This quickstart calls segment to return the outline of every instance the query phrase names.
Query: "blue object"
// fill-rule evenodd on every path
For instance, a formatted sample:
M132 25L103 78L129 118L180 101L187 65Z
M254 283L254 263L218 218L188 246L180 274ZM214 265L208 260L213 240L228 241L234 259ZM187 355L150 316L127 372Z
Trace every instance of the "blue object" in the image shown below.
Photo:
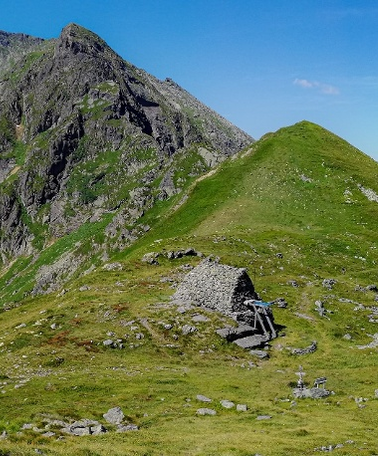
M257 301L255 301L254 304L259 306L263 306L266 307L271 305L271 302Z

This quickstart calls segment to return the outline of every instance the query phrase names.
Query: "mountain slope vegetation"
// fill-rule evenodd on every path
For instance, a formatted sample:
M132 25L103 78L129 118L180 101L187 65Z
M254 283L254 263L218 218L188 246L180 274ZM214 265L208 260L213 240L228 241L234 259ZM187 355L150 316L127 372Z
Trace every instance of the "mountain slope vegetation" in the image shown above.
M253 141L251 137L202 104L170 79L161 81L123 60L97 35L75 24L68 24L56 40L21 39L17 34L7 34L8 39L0 42L0 50L6 54L10 48L16 57L1 75L0 86L0 249L2 265L7 268L16 258L35 258L45 248L66 235L95 222L103 223L102 235L107 235L107 245L121 249L130 244L149 228L138 222L144 211L180 192L194 179ZM66 278L56 270L56 277L45 277L22 293L43 292L57 287ZM83 266L86 256L81 253L87 247L71 248L70 271Z
M0 396L2 415L0 429L8 433L0 451L14 455L35 454L36 449L47 454L107 455L141 454L234 455L308 455L331 448L339 455L372 455L376 453L377 380L374 375L377 363L377 266L378 164L343 140L313 123L303 122L274 132L229 158L205 176L193 180L181 191L145 210L140 221L150 229L122 250L111 245L98 256L95 245L106 241L101 231L107 226L104 220L88 222L47 248L33 261L19 259L1 278L5 311L0 314ZM229 322L225 316L196 307L182 311L169 300L185 273L202 260L197 255L174 258L166 253L190 248L219 259L221 263L246 268L263 301L287 302L287 307L272 306L280 337L271 342L268 359L261 359L219 337L214 330ZM21 295L22 281L28 283L28 274L49 265L76 244L84 245L90 239L93 259L85 274L70 277L57 290L39 296ZM54 420L94 419L103 422L103 413L120 405L128 421L140 427L136 432L118 433L113 430L100 436L64 436L50 423ZM323 399L293 399L299 366L303 366L305 384L311 387L315 377L327 377L327 388L334 393ZM196 410L204 406L196 395L206 395L216 416L198 416ZM221 399L248 406L246 413L222 407ZM292 350L310 346L316 340L317 351L297 356ZM42 436L45 425L55 431L54 437ZM109 339L123 345L122 349L103 344Z

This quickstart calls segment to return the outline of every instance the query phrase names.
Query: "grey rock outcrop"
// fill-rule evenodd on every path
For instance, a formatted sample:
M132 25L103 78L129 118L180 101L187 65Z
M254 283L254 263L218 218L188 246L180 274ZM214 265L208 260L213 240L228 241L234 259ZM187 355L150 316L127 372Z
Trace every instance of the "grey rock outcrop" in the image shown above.
M21 59L27 53L34 49L44 41L43 39L34 37L21 33L9 33L4 31L0 31L0 74L3 73L11 67L16 61Z
M292 349L291 353L294 355L305 355L313 353L317 350L317 342L315 341L313 341L310 345L302 349L300 348L296 348Z
M124 214L121 221L109 222L108 236L122 249L145 232L149 227L125 229L133 224L157 201L178 193L189 176L199 176L252 142L252 138L200 102L170 79L159 80L122 59L97 35L75 24L68 24L56 40L42 40L24 35L0 32L0 62L2 71L0 75L0 154L0 234L0 253L3 261L35 251L34 227L38 226L43 230L43 238L60 237L78 228L87 221L100 220L102 215L111 211ZM176 179L177 165L189 156L192 164L187 177L183 176L180 182ZM111 156L110 162L103 163L101 158L105 152Z
M333 279L324 279L322 283L322 286L327 289L330 290L332 290L334 286L337 282L337 280Z
M107 430L103 425L96 421L87 419L82 419L71 424L66 427L61 429L61 431L71 435L79 436L90 435L97 435L108 432Z
M293 396L296 398L311 398L316 399L328 397L328 396L332 393L324 388L295 388L293 391Z
M120 407L116 407L109 409L108 412L103 415L103 416L108 423L115 424L121 424L124 418L124 414L121 409Z
M59 429L62 432L74 436L87 436L91 435L95 436L109 432L109 430L101 423L97 421L84 418L71 423L57 419L53 419L49 417L44 417L42 422L47 423L43 429L40 429L32 423L26 423L22 426L21 430L33 430L34 432L43 433L42 436L51 437L56 434L50 430L51 427ZM122 423L125 417L120 407L115 407L108 410L103 416L107 423L111 424L112 428L116 427L115 431L120 433L139 430L138 426L132 423Z

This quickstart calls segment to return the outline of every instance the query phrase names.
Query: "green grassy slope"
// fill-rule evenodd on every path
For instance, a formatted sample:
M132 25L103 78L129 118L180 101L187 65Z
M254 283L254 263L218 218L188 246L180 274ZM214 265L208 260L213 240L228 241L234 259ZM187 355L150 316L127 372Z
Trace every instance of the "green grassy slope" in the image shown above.
M179 201L165 202L144 215L145 223L152 227L132 248L114 254L109 263L119 263L110 271L101 267L65 286L66 291L23 301L22 305L0 314L0 429L8 431L8 439L1 441L0 454L32 455L37 447L46 454L105 455L249 455L257 453L266 456L309 455L322 446L344 444L333 451L339 455L375 455L377 436L375 423L378 409L376 369L378 362L377 348L368 345L377 331L377 292L367 286L377 282L377 221L378 164L340 139L314 124L304 122L266 136L237 158L225 162L216 172L192 186L187 199L179 208L173 209ZM269 360L262 361L218 338L213 330L224 324L225 317L196 308L181 315L169 300L174 284L180 280L189 264L194 265L200 260L195 257L169 260L160 253L187 247L220 257L221 262L247 268L258 292L267 301L282 296L288 303L287 309L274 308L275 321L284 328L272 343ZM120 405L129 421L141 426L138 432L123 434L112 432L99 437L64 437L64 441L44 437L32 430L17 433L25 422L43 428L46 416L63 419L91 418L104 422L102 414L115 405ZM303 366L307 383L322 375L328 377L327 387L336 393L323 400L294 400L291 394L299 364ZM197 417L196 410L207 405L195 400L198 393L214 399L208 406L218 411L216 416ZM224 409L219 402L222 398L249 405L247 413ZM208 316L210 322L194 323L198 331L183 336L182 325L194 325L192 317L199 313ZM303 348L315 340L319 343L317 351L311 355L297 356L291 354L292 347ZM158 266L141 262L144 253L159 252ZM123 350L105 348L103 340L122 338ZM321 300L327 312L323 318L315 310L316 300ZM336 280L332 290L323 286L323 279ZM258 415L270 415L270 420L257 420Z

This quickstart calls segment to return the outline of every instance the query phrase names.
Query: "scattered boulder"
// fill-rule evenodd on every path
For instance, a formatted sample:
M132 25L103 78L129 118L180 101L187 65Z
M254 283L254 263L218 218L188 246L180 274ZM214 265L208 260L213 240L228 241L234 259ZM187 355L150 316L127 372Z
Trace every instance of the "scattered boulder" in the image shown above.
M198 401L205 402L212 402L212 399L209 398L203 395L197 395L196 397Z
M237 404L236 409L237 411L241 412L245 412L249 409L248 408L246 404Z
M121 424L124 418L124 415L120 407L115 407L110 409L109 409L107 413L103 414L104 419L109 423L112 424Z
M147 253L143 256L141 261L153 265L157 265L159 264L157 260L158 256L159 258L159 253L154 252L151 252Z
M378 292L378 286L374 284L370 284L372 285L369 285L365 288L369 291L376 292Z
M91 435L99 435L107 432L107 430L103 425L99 423L98 425L92 426L91 427Z
M106 347L113 347L114 343L114 341L110 339L105 340L103 341L103 345Z
M250 350L250 354L259 358L260 359L265 359L269 358L269 353L267 351L263 350Z
M121 433L126 432L135 431L139 430L139 427L137 425L133 424L126 424L128 425L119 424L117 427L117 431L115 432Z
M227 400L221 400L220 403L224 408L230 409L235 407L235 406L234 402Z
M86 285L84 285L80 287L79 290L80 292L89 291L91 289L90 286Z
M109 263L104 265L103 268L104 270L109 271L122 270L122 264L118 262L114 262L116 263Z
M34 425L31 423L25 423L21 428L21 430L29 430L33 429Z
M287 301L284 298L280 297L276 299L271 303L277 306L279 308L286 308L288 305Z
M193 248L189 248L185 250L172 251L168 251L166 254L167 258L171 260L181 258L185 256L201 256L203 255L199 252L198 252Z
M313 179L308 177L303 174L302 175L301 173L300 178L303 182L307 182L309 183L313 182Z
M263 345L271 339L263 335L256 334L254 335L237 339L233 342L236 344L240 347L246 349L252 349L256 347Z
M230 342L234 341L237 339L246 337L255 334L255 330L252 326L248 325L240 325L236 327L233 327L229 326L216 330L216 333L223 338Z
M194 326L188 325L184 325L181 330L183 335L187 335L193 333L197 331L197 328Z
M324 279L322 283L322 286L327 289L330 290L332 290L334 285L337 283L337 280L333 279Z
M71 435L79 436L90 435L98 435L107 432L107 429L102 425L99 422L87 419L82 419L71 424L66 427L61 429L61 431Z
M108 348L117 349L122 349L124 348L124 344L122 339L113 340L111 339L107 339L103 341L103 346Z
M319 314L322 317L329 318L326 315L327 311L324 307L324 302L319 300L316 300L315 303L315 309Z
M209 320L209 318L203 315L195 315L192 317L192 321L196 323L203 322L208 322Z
M216 411L212 409L206 408L201 408L196 411L197 415L212 415L212 416L216 415Z
M260 415L256 417L256 420L268 420L272 419L272 416L268 415Z

